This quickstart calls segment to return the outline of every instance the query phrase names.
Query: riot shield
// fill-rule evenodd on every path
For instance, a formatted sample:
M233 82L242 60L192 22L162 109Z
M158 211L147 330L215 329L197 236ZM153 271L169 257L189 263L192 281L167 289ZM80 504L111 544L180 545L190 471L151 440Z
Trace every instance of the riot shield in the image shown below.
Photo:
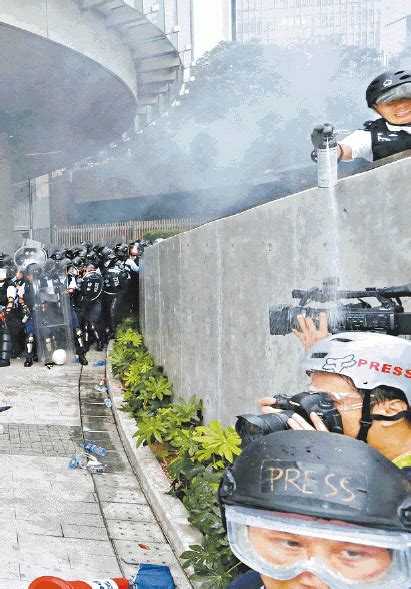
M34 246L22 246L15 252L14 257L14 262L18 269L22 270L26 270L27 267L32 264L35 264L43 268L47 261L47 253L42 248Z
M33 276L32 284L33 292L33 315L37 346L37 352L39 359L47 363L52 361L53 353L57 350L65 350L67 355L67 362L74 361L72 330L70 324L70 303L64 279L56 269L51 272L43 272Z

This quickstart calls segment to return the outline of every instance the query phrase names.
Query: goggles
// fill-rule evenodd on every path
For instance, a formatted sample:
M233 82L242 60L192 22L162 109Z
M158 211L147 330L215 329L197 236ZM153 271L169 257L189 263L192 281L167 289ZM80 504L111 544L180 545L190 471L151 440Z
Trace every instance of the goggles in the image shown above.
M237 558L254 570L265 576L278 580L290 580L306 572L315 575L331 589L410 589L411 535L407 533L362 527L342 522L334 522L237 506L226 506L227 533L231 549Z
M382 104L390 102L396 100L404 98L411 98L411 83L406 83L399 86L397 86L386 91L380 96L376 99L375 104Z

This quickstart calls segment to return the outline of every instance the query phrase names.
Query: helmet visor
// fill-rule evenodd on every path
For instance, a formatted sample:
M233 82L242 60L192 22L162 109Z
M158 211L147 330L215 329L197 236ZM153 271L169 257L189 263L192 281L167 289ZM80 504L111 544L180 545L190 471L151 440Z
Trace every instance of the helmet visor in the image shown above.
M376 99L375 104L382 104L390 102L395 100L407 98L411 98L411 83L405 83L401 85L390 89L389 89L382 94Z
M334 522L296 515L271 512L236 506L226 506L226 512L228 537L232 551L240 560L259 573L271 578L281 580L290 580L306 572L313 574L333 589L408 589L410 579L410 543L409 534L361 527L341 522Z

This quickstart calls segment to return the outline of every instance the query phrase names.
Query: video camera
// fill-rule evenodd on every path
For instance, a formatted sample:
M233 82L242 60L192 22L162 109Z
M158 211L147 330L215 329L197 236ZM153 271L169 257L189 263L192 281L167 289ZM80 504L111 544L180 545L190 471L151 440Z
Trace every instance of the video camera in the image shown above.
M319 313L324 312L327 316L328 329L332 334L348 331L365 331L376 332L393 335L411 335L411 313L405 312L400 297L411 297L411 283L401 286L381 288L370 287L358 291L338 290L338 278L325 278L322 290L316 287L306 290L292 290L292 298L300 299L298 306L272 305L269 310L270 335L285 335L298 328L297 316L301 315L312 318L314 322L318 327ZM315 308L306 305L311 302L318 303L333 303L333 307ZM379 306L373 306L362 299L373 298L379 302ZM342 299L358 299L359 303L341 303Z
M325 393L311 392L302 392L292 396L284 395L275 395L276 403L272 406L277 409L281 409L283 413L273 413L262 415L245 414L237 417L235 428L242 440L243 447L244 446L264 435L285 430L290 429L287 423L293 413L297 413L312 425L313 425L309 415L314 412L319 416L327 427L329 431L342 434L343 430L342 420L339 411L335 408L333 399Z

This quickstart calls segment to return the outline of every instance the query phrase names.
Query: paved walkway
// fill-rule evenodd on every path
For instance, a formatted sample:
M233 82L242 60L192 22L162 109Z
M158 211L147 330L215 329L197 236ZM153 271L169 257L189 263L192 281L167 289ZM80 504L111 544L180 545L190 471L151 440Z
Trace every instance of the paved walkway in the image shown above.
M70 580L132 575L138 562L164 563L170 565L177 589L189 589L189 584L154 517L123 450L110 409L105 408L102 397L93 387L103 375L105 369L93 366L95 360L104 358L103 354L89 353L90 364L82 370L79 364L74 364L48 369L40 365L25 369L19 360L13 361L11 368L0 369L0 404L12 404L11 410L0 414L0 542L0 589L26 589L33 579L42 575L53 575ZM84 438L92 439L110 450L105 461L109 466L109 473L92 476L83 470L68 470L68 458L79 450L84 430Z

